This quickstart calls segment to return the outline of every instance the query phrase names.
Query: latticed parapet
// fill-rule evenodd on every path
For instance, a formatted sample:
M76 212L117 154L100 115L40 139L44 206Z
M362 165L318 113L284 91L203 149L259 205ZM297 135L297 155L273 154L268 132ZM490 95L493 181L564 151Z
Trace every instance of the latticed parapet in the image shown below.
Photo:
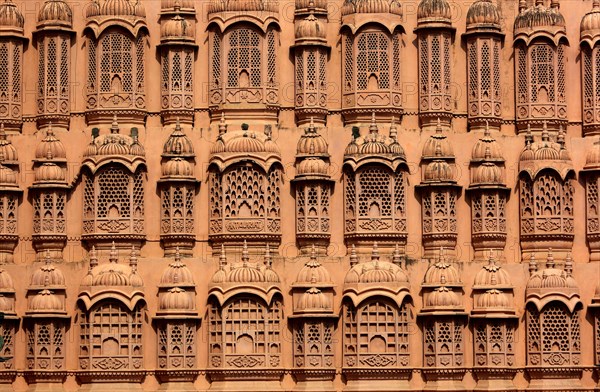
M506 204L511 190L504 183L504 160L501 147L492 136L486 123L485 135L474 145L471 162L471 182L467 192L470 198L471 206L472 234L472 245L475 251L474 259L483 260L490 251L498 252L502 254L506 243L507 231L507 225Z
M120 134L116 116L110 133L101 135L97 129L93 129L93 137L84 154L81 172L83 187L83 229L82 238L90 245L94 245L101 249L107 249L112 242L116 240L118 247L128 249L133 244L139 247L145 236L144 186L145 180L145 151L138 139L137 128L132 128L130 136Z
M209 199L210 211L209 238L213 245L224 244L228 247L247 239L251 247L264 247L266 243L278 248L281 240L281 210L280 201L283 178L283 171L279 149L271 137L270 127L265 126L265 133L256 133L249 130L245 123L241 131L228 131L223 119L221 124L217 141L213 146L209 166Z
M143 125L146 113L145 64L144 60L148 34L143 3L139 1L129 0L118 1L101 0L92 3L86 8L87 18L85 31L86 35L87 56L86 117L88 124L100 125L110 123L115 112L128 122Z
M256 119L260 121L275 122L280 104L278 66L279 36L278 11L279 7L278 1L234 1L214 0L209 5L209 106L214 121L220 113L225 113L228 119L241 120Z
M184 18L179 12L180 8L176 7L177 13L171 19L161 19L161 42L160 47L162 76L161 85L161 115L165 125L175 123L178 119L185 124L192 124L194 113L194 59L197 48L194 35L194 26L192 21Z
M406 244L407 232L407 223L406 200L408 168L404 151L397 139L397 129L393 122L390 128L390 136L379 135L374 112L368 135L361 137L357 129L353 139L347 147L344 156L344 183L345 225L344 232L346 243L357 245L360 251L375 241L389 248L398 243L403 246Z
M533 142L533 138L529 132L526 138L526 146L521 154L519 166L519 184L520 220L521 227L520 236L523 259L527 259L529 255L549 248L557 250L562 260L571 249L574 236L574 225L573 221L574 209L574 171L569 153L565 146L564 133L560 131L556 143L550 140L549 134L544 126L541 141ZM536 257L544 257L539 252Z
M514 33L516 93L516 111L518 132L525 132L530 126L533 130L541 131L543 121L547 121L552 130L558 130L559 125L567 126L567 112L565 88L566 67L565 48L568 43L566 36L565 19L559 11L558 2L553 2L550 7L546 7L543 0L536 0L536 4L528 8L521 4L514 25Z
M381 260L377 243L375 243L369 260L359 261L353 246L350 256L350 268L344 280L344 291L342 303L343 341L343 353L342 372L349 380L356 381L366 374L371 372L370 379L384 381L394 379L401 386L408 388L408 380L411 370L410 365L410 341L412 318L410 308L412 300L409 281L405 268L405 257L397 246L390 260Z
M590 252L590 261L600 261L600 200L598 192L600 184L600 141L596 141L588 152L584 168L581 172L584 181L586 194L586 232L587 242Z
M34 38L37 42L38 58L37 113L37 122L39 129L53 123L58 128L67 129L69 125L71 108L71 94L70 55L73 32L72 27L72 12L68 4L61 0L46 0L42 6L38 15L37 29L34 33Z
M600 2L594 0L592 10L583 17L580 26L581 68L583 113L582 117L583 123L583 136L600 134L600 46L599 42L600 36Z

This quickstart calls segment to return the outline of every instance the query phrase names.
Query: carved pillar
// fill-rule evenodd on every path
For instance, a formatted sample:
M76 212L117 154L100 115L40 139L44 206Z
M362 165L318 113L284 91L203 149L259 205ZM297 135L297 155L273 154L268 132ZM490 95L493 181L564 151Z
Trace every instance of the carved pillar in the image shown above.
M159 186L161 197L161 237L166 257L173 255L177 248L184 256L192 256L195 243L195 196L199 183L194 176L194 163L195 155L192 142L184 133L178 122L176 127L165 144L163 151L162 176L159 182Z
M600 37L600 26L597 20L600 13L600 1L593 1L592 9L583 17L580 26L581 69L583 113L582 112L583 128L583 135L586 136L600 134L600 47L599 41Z
M370 113L375 112L380 117L389 122L393 116L401 118L403 113L403 105L401 71L401 64L404 28L402 24L402 6L400 1L390 0L375 2L364 0L353 1L347 0L341 8L342 22L340 33L342 40L342 113L346 124L355 124L366 123Z
M548 248L553 248L558 255L560 260L564 260L567 253L571 251L574 235L574 171L569 152L565 145L564 134L561 129L558 134L556 142L552 141L544 123L541 141L534 142L533 136L528 132L526 138L526 145L520 157L519 168L519 196L521 228L520 235L522 255L522 260L527 260L531 254L535 254L536 258L541 258Z
M454 106L451 88L452 80L452 45L455 29L452 25L452 15L450 6L446 0L421 0L417 10L417 26L414 31L417 35L418 47L419 106L419 118L421 127L425 130L430 130L435 128L436 121L446 129L450 128Z
M315 248L313 245L309 260L305 263L292 287L292 294L294 307L292 315L288 317L292 326L294 346L293 351L293 373L298 382L295 389L299 391L310 390L314 383L318 383L323 387L333 388L333 380L335 376L335 363L334 359L335 347L334 331L337 317L333 310L333 291L334 285L326 268L318 262Z
M157 334L158 356L158 366L157 375L164 388L168 390L194 390L192 383L196 377L197 357L197 331L200 320L195 303L196 288L191 271L181 261L181 256L176 249L175 259L163 273L158 288L158 309L156 315L153 319Z
M491 0L478 0L471 5L467 13L467 31L463 35L467 45L467 96L468 124L471 131L484 129L487 123L494 130L499 130L502 120L502 111L501 72L500 68L501 60L501 48L504 35L501 31L499 10Z
M426 381L425 391L460 391L464 390L462 382L465 372L465 330L467 323L467 314L464 310L462 295L463 286L457 270L447 262L442 253L437 262L431 264L427 271L422 285L423 307L417 316L423 329L423 374Z
M72 38L75 33L72 29L72 11L64 0L46 0L42 5L38 15L37 29L33 32L37 45L38 55L37 128L43 128L51 124L58 128L65 130L69 128L71 108L71 74L70 76Z
M294 48L295 62L295 109L298 126L306 125L310 121L315 121L319 124L326 124L328 97L327 93L328 87L326 74L328 53L330 49L326 40L326 23L327 13L311 7L309 14L305 19L295 19L295 44Z
M18 343L16 340L16 334L19 327L20 321L15 309L16 295L13 280L9 273L5 269L0 269L0 311L4 316L0 326L0 336L2 336L4 344L0 352L0 357L8 358L8 360L0 364L0 384L8 384L9 388L12 388L11 384L15 379L17 373L15 369L15 348Z
M566 81L565 69L566 65L565 48L567 42L565 20L559 10L559 0L552 0L549 7L545 5L546 0L537 0L529 8L524 0L519 2L519 13L515 19L514 26L514 55L516 87L516 105L517 127L519 133L525 132L530 128L539 133L542 129L542 124L547 121L551 131L557 131L559 126L567 126L567 113L565 85Z
M510 194L510 189L504 185L504 160L501 147L491 135L487 127L484 135L475 145L472 153L471 166L471 182L467 192L471 200L472 238L472 245L474 249L474 260L484 260L490 251L498 252L502 259L506 241L507 232L506 223L507 219L506 212L507 200Z
M296 238L301 252L307 254L310 247L317 247L319 253L326 254L331 234L330 221L330 199L334 184L329 173L329 162L328 145L325 139L317 133L314 123L311 123L298 143L296 158L296 175L292 182L295 191L296 209Z
M194 62L197 49L194 33L194 19L195 13L193 7L182 11L177 3L172 10L163 8L161 23L161 43L159 47L161 59L161 96L161 113L164 125L174 124L178 120L185 124L193 125L195 104L194 97Z
M421 183L416 187L421 198L423 255L424 259L433 259L443 248L450 249L454 254L457 240L457 213L456 204L461 192L461 186L457 185L454 170L454 163L455 157L451 146L443 132L439 120L436 133L429 138L424 145L421 162L423 177Z
M30 188L32 201L34 209L33 216L33 246L36 251L36 260L41 261L48 255L55 260L63 260L63 250L67 240L66 222L67 200L70 187L66 180L66 151L63 145L54 135L53 129L49 126L45 137L36 149L36 158L34 162L35 179L33 184Z
M4 15L0 24L0 123L4 125L6 131L21 132L23 116L23 102L24 98L22 70L23 68L23 49L28 40L24 35L24 18L20 11L12 0L8 0L0 4L0 14Z

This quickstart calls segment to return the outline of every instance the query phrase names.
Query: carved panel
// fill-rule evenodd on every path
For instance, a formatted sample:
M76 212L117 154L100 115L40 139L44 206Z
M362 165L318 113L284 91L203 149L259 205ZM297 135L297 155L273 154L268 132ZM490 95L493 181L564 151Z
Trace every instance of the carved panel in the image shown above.
M161 369L177 369L182 370L195 368L196 364L196 325L192 322L173 320L160 325L157 330L158 342L158 367Z
M44 320L39 322L35 322L27 332L27 368L33 370L65 370L65 326L59 321Z
M515 326L510 322L501 319L479 322L474 326L474 356L475 366L482 367L509 367L515 365L515 339L514 335L515 331Z
M418 39L419 51L419 111L421 116L436 115L440 113L450 113L452 109L451 82L451 37L449 31L438 30L425 34L420 34Z
M334 355L333 324L330 322L319 320L313 321L302 321L294 329L294 367L301 368L329 368L334 366Z
M38 117L48 116L52 118L52 122L61 124L68 125L68 117L70 114L70 71L69 73L71 42L69 36L65 34L58 34L54 35L41 35L38 40L39 62L37 109Z
M65 215L66 197L66 191L58 189L50 191L42 191L36 194L33 199L34 212L33 219L33 234L66 234L66 219Z
M331 186L327 183L306 183L298 186L296 190L296 198L297 218L296 222L298 235L307 234L321 234L330 233L329 220L329 199L331 191Z
M472 126L477 125L481 126L485 120L494 125L499 124L502 115L501 98L500 73L500 54L501 50L500 39L495 37L478 37L475 39L470 39L467 44L468 59L467 63L468 69L468 109L469 121Z
M161 211L162 215L161 224L161 234L166 235L189 234L194 234L194 189L193 185L175 184L161 189L161 194L162 206Z
M423 326L424 356L424 367L459 367L464 366L464 348L463 335L464 325L463 321L457 318L445 317L441 317L435 320L428 318Z
M22 66L23 46L22 41L5 38L0 39L0 120L5 124L5 129L21 130L22 112Z

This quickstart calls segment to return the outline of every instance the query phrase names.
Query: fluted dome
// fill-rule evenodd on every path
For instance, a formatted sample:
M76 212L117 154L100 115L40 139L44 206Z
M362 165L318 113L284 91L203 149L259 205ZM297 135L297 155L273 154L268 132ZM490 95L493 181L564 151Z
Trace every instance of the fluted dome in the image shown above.
M437 288L427 295L425 301L425 307L437 308L452 307L457 307L461 306L460 298L458 294L447 287L443 286Z
M317 260L315 252L313 251L310 259L302 268L298 274L296 280L295 285L306 285L318 283L331 283L331 277L329 271L322 265Z
M161 8L164 9L172 9L178 6L182 8L185 8L190 9L194 8L194 0L161 0Z
M165 143L163 149L163 157L170 157L174 156L187 157L193 157L195 156L193 144L191 140L183 131L183 130L178 123L174 130L169 137Z
M545 123L541 138L541 141L534 142L533 137L529 131L526 136L526 144L525 148L521 154L519 166L521 172L527 172L531 178L535 178L538 172L545 169L553 169L557 172L564 178L566 175L574 170L569 153L565 145L564 131L560 130L557 137L557 142L551 141Z
M246 152L252 153L265 152L264 143L256 139L255 134L249 134L245 133L240 137L235 138L229 141L231 142L225 144L226 151L235 153L239 153Z
M502 171L500 167L493 163L489 162L485 162L474 170L472 177L472 184L502 184Z
M360 263L353 266L346 275L345 282L350 284L355 283L378 284L393 283L407 285L409 281L408 277L404 271L397 265L388 261L384 261L380 260L377 246L375 245L372 252L371 261Z
M484 27L488 26L500 30L500 13L497 6L490 0L477 0L469 7L466 18L467 29L471 29L479 27Z
M345 158L348 158L354 155L361 155L365 157L388 157L388 159L398 159L405 160L405 154L403 149L400 145L395 137L389 137L379 134L378 127L375 121L375 115L373 114L372 122L369 128L369 134L363 137L353 138L345 150ZM391 136L395 134L395 126L393 123L390 132Z
M491 161L504 162L504 158L502 154L503 150L499 143L493 138L488 130L486 130L483 137L478 140L474 146L472 152L472 162Z
M227 277L227 281L235 283L252 283L263 282L265 281L264 276L258 268L254 266L245 265L235 268L231 270Z
M191 163L181 158L173 158L168 161L162 165L162 175L166 177L193 177L193 168Z
M35 182L64 182L66 177L63 169L59 166L53 163L44 163L35 169Z
M4 269L0 269L0 292L9 292L14 291L14 285L13 280L9 273L5 270Z
M586 158L586 163L584 168L589 170L590 169L596 169L600 168L600 141L596 141L590 149L588 150Z
M446 161L442 160L434 160L427 165L424 176L424 180L428 182L445 182L454 181L454 177L452 168Z
M299 163L296 170L297 175L314 175L327 176L329 171L329 164L323 160L318 158L306 158Z
M84 156L105 155L111 155L122 156L126 155L143 157L145 155L145 151L138 139L136 127L131 129L131 135L126 135L120 134L119 126L115 115L111 128L111 132L94 138L91 143L95 146L88 146Z
M46 0L42 5L38 14L38 26L43 25L51 25L62 26L68 28L72 28L72 10L64 0Z
M163 273L160 280L160 285L173 285L190 286L194 285L194 281L192 273L186 265L177 259L174 263L170 263L167 269Z
M169 311L193 311L195 308L194 302L192 296L183 289L178 287L176 287L171 289L161 297L159 304L160 310Z
M587 39L595 40L600 34L600 1L594 0L593 3L592 10L587 13L582 19L580 25L580 34L582 40Z
M64 312L64 305L62 299L57 295L48 290L43 290L32 298L30 303L29 310L35 312Z
M133 272L130 266L125 265L114 262L109 262L111 263L102 264L94 268L91 273L92 275L92 286L126 286L139 287L144 283L138 278L137 274ZM132 281L132 276L136 277Z
M329 156L328 151L328 144L324 137L319 134L312 123L308 128L306 128L304 133L299 140L297 146L297 155L304 156L304 155L319 156Z
M325 25L318 19L312 14L303 19L298 23L296 24L295 33L295 38L300 40L307 39L326 39L326 32Z
M566 26L566 23L564 18L557 8L550 7L546 7L541 0L536 0L536 4L520 12L515 19L514 25L515 35L517 35L520 31L518 30L540 30L549 29L553 30L557 28L564 30Z
M17 164L18 158L17 150L7 138L6 134L5 134L3 125L2 123L0 131L0 162L6 164Z
M430 266L427 271L425 275L423 285L426 286L438 286L443 283L449 286L462 286L459 273L457 269L450 264L444 261L438 261Z
M161 24L161 39L188 39L193 40L194 36L194 31L191 24L185 19L178 15L176 15L164 23Z
M4 165L0 164L0 185L11 186L16 186L17 184L17 180L16 173L12 170Z
M1 294L0 295L0 312L13 312L14 310L13 301L9 298Z
M100 6L97 2L96 0L91 1L93 2L88 3L85 10L86 10L86 18L92 18L98 16L100 13Z
M46 264L37 269L33 274L31 280L31 286L46 286L55 288L65 286L65 279L64 275L61 270L57 268L51 264Z
M332 305L330 298L320 290L314 287L309 289L304 293L302 295L297 302L296 311L304 312L311 311L316 312L331 311Z
M276 143L272 141L270 135L262 133L256 133L246 129L244 130L224 133L220 135L217 141L213 146L211 153L216 154L222 153L239 154L247 153L250 154L272 154L279 155L280 153Z
M488 287L493 286L504 287L508 287L512 286L509 274L497 264L491 259L489 265L484 265L480 271L476 275L474 281L474 287Z
M5 30L11 30L19 32L21 36L24 25L24 18L22 14L17 7L15 3L11 0L4 0L4 2L0 3L0 31Z
M402 16L402 10L401 3L396 0L346 0L342 7L342 15L347 15L355 13L388 13Z
M237 11L256 12L278 12L278 2L273 0L211 0L209 4L208 11L209 13Z
M445 0L421 0L417 9L417 18L418 24L429 23L443 23L447 24L451 23L452 13L449 3Z
M449 158L454 158L454 155L452 146L447 138L447 136L443 134L441 126L438 125L436 132L427 139L423 147L422 154L422 159Z
M111 16L121 16L134 15L135 11L134 7L129 0L107 0L100 6L100 13L104 15Z
M511 295L496 289L491 289L477 297L476 306L477 308L490 309L488 310L497 309L512 310L513 306Z
M35 154L36 159L41 160L66 160L66 150L63 144L60 140L56 138L52 130L48 129L46 136L38 145L36 149Z

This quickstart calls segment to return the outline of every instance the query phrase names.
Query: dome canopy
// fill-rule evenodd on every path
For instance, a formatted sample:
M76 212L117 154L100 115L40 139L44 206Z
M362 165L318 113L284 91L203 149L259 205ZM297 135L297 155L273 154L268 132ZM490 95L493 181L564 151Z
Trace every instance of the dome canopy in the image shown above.
M166 286L189 287L195 285L192 273L189 269L185 264L181 262L181 259L178 247L176 250L175 261L168 266L163 273L161 277L160 284L162 286Z
M183 177L188 178L193 176L193 169L192 164L188 161L181 158L177 157L171 159L162 165L162 175L165 177Z
M0 165L0 187L18 188L17 187L17 177L15 172L11 169L1 164Z
M162 156L166 158L175 157L180 157L191 158L195 157L194 149L193 144L190 138L184 133L178 120L175 128L165 143L163 148L163 152Z
M231 12L233 11L238 12L242 11L251 12L261 12L259 11L275 13L279 11L279 3L275 0L210 0L208 11L209 13L226 12Z
M0 126L0 162L4 165L18 165L18 156L16 148L12 145L11 141L7 139L7 136L4 130L4 125L3 122Z
M445 286L441 286L433 290L434 291L425 296L425 300L424 304L426 308L461 308L461 300L459 294L451 290L452 289Z
M161 0L161 8L164 10L168 10L175 9L178 7L185 10L191 10L195 9L194 0Z
M421 0L417 9L417 26L426 25L436 25L441 24L451 26L452 12L449 3L445 0Z
M298 40L325 40L326 36L326 28L324 24L311 13L305 18L301 20L296 24L295 33L295 38Z
M503 183L503 177L501 168L494 163L490 162L484 162L476 168L473 173L472 178L471 185L495 184L502 185Z
M519 170L520 173L527 173L533 180L540 171L546 169L551 169L558 173L564 179L570 173L574 171L569 152L566 148L565 144L564 131L560 128L556 142L551 141L547 129L546 123L544 123L544 127L540 141L534 142L529 129L526 136L526 145L520 157Z
M222 116L219 128L219 135L216 142L211 149L211 154L214 156L222 154L248 154L270 156L272 155L279 159L280 151L276 144L271 137L271 131L269 127L265 127L265 133L258 133L250 131L248 124L242 124L242 131L227 132L227 127Z
M57 268L53 265L48 253L46 256L45 264L37 269L32 275L31 280L30 286L35 287L40 287L57 288L61 288L65 287L65 277L61 270Z
M439 118L435 133L428 138L425 143L423 147L422 154L422 159L426 160L439 159L453 159L455 158L452 146L446 136L443 132L441 125L440 119Z
M22 14L17 7L15 3L11 0L4 0L0 5L0 35L5 32L10 33L14 33L19 36L23 35L24 22L24 18Z
M312 287L302 294L297 303L295 310L295 312L331 312L332 308L332 304L330 298L324 293L320 290L314 287Z
M500 13L497 6L490 0L476 0L469 8L467 13L466 20L467 30L482 28L496 30L500 31Z
M485 309L489 311L497 310L512 311L514 306L513 303L512 296L508 293L495 289L491 289L478 296L475 305L475 307L479 309Z
M303 266L298 275L294 284L295 286L322 285L333 285L330 274L324 266L320 264L317 258L315 246L313 244L309 261Z
M190 22L183 18L178 14L173 17L167 21L161 24L161 41L166 41L174 39L179 40L187 40L194 41L194 32L193 27Z
M342 16L357 13L387 13L402 16L402 8L401 3L397 0L345 0L345 1L342 7Z
M442 254L437 262L431 265L426 272L422 286L425 287L431 287L440 286L442 283L449 287L462 287L462 283L460 279L460 275L457 269L445 261L445 257Z
M10 274L5 270L0 268L0 292L3 293L10 292L14 292L14 285L13 280Z
M256 262L252 264L249 260L249 256L247 242L244 241L242 253L242 263L234 264L229 264L227 269L227 263L223 247L221 252L220 266L219 270L213 275L212 283L244 283L248 284L259 283L279 283L281 278L272 270L271 265L272 260L270 254L269 246L267 246L264 264Z
M328 144L324 137L318 133L313 121L311 118L311 123L305 130L304 134L300 138L297 145L297 157L301 157L307 155L312 156L329 157L328 148Z
M68 4L63 0L45 0L38 13L38 28L44 26L52 26L63 27L70 30L72 26L72 11Z
M586 163L584 167L584 171L595 171L600 170L600 140L597 140L589 150L586 157Z
M36 149L35 154L36 160L53 161L57 161L66 162L66 150L63 144L60 140L56 138L53 131L51 127L49 127L44 138L38 145Z
M497 162L502 163L505 161L502 152L503 150L499 143L492 137L488 126L486 126L483 137L478 140L474 146L472 152L472 157L471 162L476 163L485 161L490 162Z
M136 128L132 128L130 136L119 134L119 126L115 115L111 129L111 133L95 137L90 143L94 145L88 147L84 156L89 157L94 156L98 158L105 156L117 156L122 157L126 156L133 157L145 157L145 151L138 139Z
M31 312L44 312L53 313L57 312L61 313L65 312L64 303L61 297L51 292L50 290L44 289L32 298L30 303L29 310Z
M64 170L59 166L53 163L46 162L40 166L35 168L35 182L58 183L64 183L66 179Z
M172 288L160 298L159 305L159 309L163 311L191 311L195 310L194 302L192 296L185 289L178 287Z
M380 258L377 243L375 243L372 250L371 261L357 264L353 266L347 274L345 279L345 283L359 283L372 284L399 283L407 286L409 281L408 277L404 271L397 265L388 261L382 261Z
M137 272L137 259L135 256L135 249L132 250L132 254L130 258L130 265L118 264L118 256L115 244L113 242L108 263L97 265L92 268L89 273L90 279L86 279L86 283L89 282L91 286L102 286L106 287L117 286L122 286L139 287L143 286L143 282Z
M105 0L102 4L99 9L99 14L105 16L128 16L145 17L145 11L141 0Z
M549 35L554 39L559 39L566 36L566 22L558 7L558 3L547 8L544 4L544 0L536 0L535 5L528 8L523 7L521 2L519 8L520 12L515 19L514 26L514 35L516 40L522 35L530 39L541 33Z
M512 288L510 276L499 264L497 264L494 258L490 256L488 264L483 266L481 270L476 275L474 281L474 289L483 288Z
M590 11L582 18L580 26L580 38L582 42L588 42L589 46L592 48L600 37L600 0L593 0L592 10Z
M454 176L453 171L451 167L446 161L440 159L430 162L427 166L424 175L424 181L429 182L454 182Z

